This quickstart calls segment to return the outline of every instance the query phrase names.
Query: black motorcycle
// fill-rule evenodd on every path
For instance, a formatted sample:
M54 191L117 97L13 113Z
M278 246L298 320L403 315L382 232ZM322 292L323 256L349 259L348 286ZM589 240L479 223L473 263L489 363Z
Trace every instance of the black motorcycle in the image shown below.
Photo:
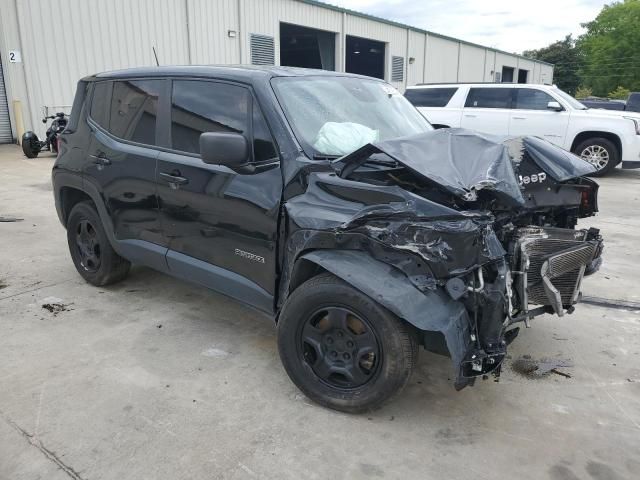
M58 150L57 137L66 127L68 122L68 117L64 112L59 112L54 115L43 118L42 122L46 124L49 119L53 120L46 132L46 140L40 141L34 131L29 131L25 132L22 137L22 148L26 157L31 158L36 158L41 151L50 151L57 154Z

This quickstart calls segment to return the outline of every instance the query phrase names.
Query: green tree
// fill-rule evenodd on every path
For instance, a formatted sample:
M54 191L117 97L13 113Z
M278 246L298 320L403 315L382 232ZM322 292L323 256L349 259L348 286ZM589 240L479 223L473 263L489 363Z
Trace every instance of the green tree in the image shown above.
M583 85L591 87L595 95L604 96L611 92L619 86L635 91L640 90L640 0L625 0L605 6L593 21L583 24L587 31L578 40L577 45L583 56L580 71Z
M581 55L579 49L576 48L574 40L571 35L567 35L564 39L537 50L531 50L523 52L523 55L533 59L541 60L555 65L554 69L553 82L561 89L573 95L581 83L579 75L579 67L581 63Z
M592 92L591 88L590 88L582 86L578 87L574 95L576 99L584 99L591 96Z
M618 86L615 90L612 91L606 96L611 99L616 99L625 100L629 97L630 91L622 86Z

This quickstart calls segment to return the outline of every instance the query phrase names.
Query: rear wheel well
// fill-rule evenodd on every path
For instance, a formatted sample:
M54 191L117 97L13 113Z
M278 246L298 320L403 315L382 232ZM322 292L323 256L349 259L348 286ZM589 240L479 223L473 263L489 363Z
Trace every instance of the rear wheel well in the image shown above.
M71 187L63 187L60 191L60 197L63 215L63 219L66 226L69 215L74 206L79 203L84 201L88 201L93 204L91 197L86 193L78 189Z
M612 142L615 146L618 154L618 158L621 159L622 150L622 146L620 138L616 135L608 132L594 131L586 131L578 134L573 141L571 148L571 152L576 153L580 153L575 151L578 145L587 140L595 138L604 138Z

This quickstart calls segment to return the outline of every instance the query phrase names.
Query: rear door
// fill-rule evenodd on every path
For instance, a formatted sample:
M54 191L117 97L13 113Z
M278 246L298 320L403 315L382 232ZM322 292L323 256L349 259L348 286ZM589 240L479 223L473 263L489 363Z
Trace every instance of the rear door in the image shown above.
M266 310L272 307L276 270L276 245L282 181L278 154L265 120L250 88L237 84L195 79L173 79L170 110L170 150L159 155L157 179L162 223L169 250L167 257L169 268L178 276L190 277L198 282ZM225 166L205 164L200 158L199 137L203 132L231 132L243 134L253 147L250 162L246 167L235 171Z
M510 111L512 100L512 87L471 87L467 96L462 114L461 123L461 127L481 132L499 135L507 135L509 128Z
M460 126L460 117L462 112L461 103L452 100L461 87L455 86L444 86L442 87L426 87L410 88L406 90L404 95L435 128L442 128L449 127L454 128Z
M514 88L513 108L510 115L509 134L516 136L524 135L539 136L559 146L563 146L569 121L570 113L564 109L560 111L551 110L547 107L549 102L557 102L557 100L543 90L531 88Z
M167 81L152 79L132 79L126 80L96 82L93 87L91 108L89 114L89 122L92 131L88 152L89 158L85 168L85 181L92 183L101 195L112 223L113 232L117 240L135 240L161 244L163 240L159 217L158 200L155 181L158 139L157 134L158 98Z

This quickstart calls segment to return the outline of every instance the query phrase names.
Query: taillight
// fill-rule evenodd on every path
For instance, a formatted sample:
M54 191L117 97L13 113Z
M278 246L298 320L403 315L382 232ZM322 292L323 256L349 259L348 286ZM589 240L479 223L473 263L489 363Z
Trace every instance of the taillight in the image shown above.
M57 145L57 156L61 155L60 154L60 151L62 143L60 136L59 135L56 139Z
M587 189L583 189L581 193L581 207L586 209L589 208L590 202L589 196L591 190Z

